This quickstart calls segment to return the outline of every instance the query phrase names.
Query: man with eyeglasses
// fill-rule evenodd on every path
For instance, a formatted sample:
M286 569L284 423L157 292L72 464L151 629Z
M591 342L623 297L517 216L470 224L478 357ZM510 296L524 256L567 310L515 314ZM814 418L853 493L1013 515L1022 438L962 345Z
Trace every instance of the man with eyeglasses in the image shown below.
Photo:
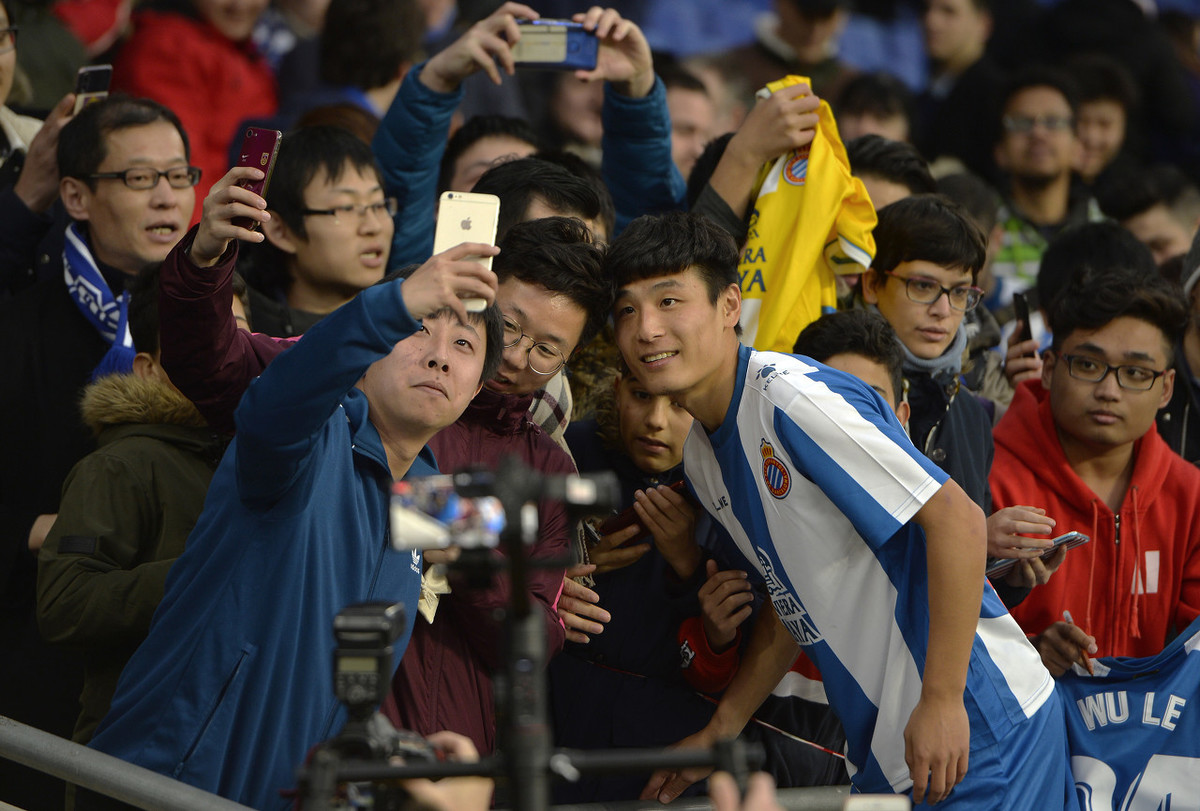
M1103 265L1078 271L1049 313L1054 342L1044 354L1041 377L1020 383L1010 408L995 429L996 455L990 480L996 505L1024 504L1041 506L1054 524L1054 535L1078 530L1091 542L1043 561L1031 556L1020 565L1033 592L1011 612L1039 650L1046 667L1057 677L1087 655L1144 657L1160 652L1167 641L1200 613L1200 471L1170 450L1155 428L1155 416L1169 401L1178 381L1172 364L1186 317L1186 307L1177 290L1156 274ZM1040 539L1029 544L1034 555L1045 542Z
M505 345L499 369L456 422L436 435L429 443L444 473L472 466L494 469L505 456L514 455L533 468L548 474L574 473L574 461L533 420L528 410L535 391L600 330L611 308L612 285L602 271L603 252L584 223L576 218L550 217L513 224L501 241L493 265L498 281L496 304L503 316ZM508 604L508 579L501 575L493 586L476 590L453 578L440 598L425 599L405 657L392 684L395 707L384 707L401 727L426 735L443 728L469 736L482 754L494 751L496 740L491 675L501 664L502 629L494 613ZM528 583L534 611L539 612L546 630L548 654L552 656L562 649L566 634L555 610L565 571L557 567L532 569ZM532 558L565 558L572 529L562 504L543 502L538 504L539 534L529 553Z
M1012 321L1011 301L1013 292L1025 292L1035 285L1041 256L1051 239L1068 225L1103 219L1098 206L1072 172L1080 147L1075 128L1077 92L1069 77L1050 68L1032 68L1014 78L1005 90L996 121L995 161L1006 179L1001 188L1004 198L997 217L1003 231L1002 243L992 265L993 288L989 290L988 303L1003 325ZM1035 337L1041 337L1040 317L1031 326Z
M0 659L22 665L0 668L0 712L69 738L81 682L77 654L48 651L38 634L34 616L36 554L55 519L64 480L74 464L96 447L78 412L79 393L92 376L112 371L130 371L135 353L127 323L126 283L145 267L161 262L185 231L194 208L196 173L190 168L188 138L174 113L154 102L114 97L86 108L61 129L58 144L59 195L69 219L55 223L51 217L7 208L0 220L0 236L10 253L26 252L31 267L45 254L44 267L54 270L0 305L0 339L6 349L0 362L0 547L0 591L6 596L0 614ZM19 787L23 779L0 773L0 785ZM61 801L62 789L56 789L52 801ZM53 807L38 800L29 806Z
M310 126L290 131L283 139L265 198L272 218L262 225L266 241L250 250L240 268L250 288L250 306L255 330L276 337L296 337L385 275L391 249L395 200L384 196L382 176L369 146L347 130L331 126Z

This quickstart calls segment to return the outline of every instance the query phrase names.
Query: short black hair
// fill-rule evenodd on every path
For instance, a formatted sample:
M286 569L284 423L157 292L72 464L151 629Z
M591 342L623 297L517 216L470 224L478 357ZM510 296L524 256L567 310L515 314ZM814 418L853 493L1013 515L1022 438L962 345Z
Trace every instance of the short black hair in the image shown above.
M874 233L876 253L870 268L880 274L894 270L902 262L925 261L945 268L960 269L969 273L975 281L986 259L986 238L974 220L963 207L939 195L922 194L902 199L880 209Z
M447 143L440 165L438 186L439 192L447 190L455 171L457 162L464 152L479 141L489 137L503 137L521 141L530 145L535 151L541 148L541 140L528 122L521 118L495 114L472 116L452 135Z
M604 248L594 240L590 230L581 220L569 217L548 217L514 224L499 244L500 252L493 261L493 268L500 283L510 278L537 285L565 296L586 313L586 321L576 346L584 346L598 333L611 312L614 292L610 277L604 272Z
M1126 67L1118 61L1104 54L1098 53L1083 53L1074 56L1069 60L1066 66L1078 92L1078 99L1081 104L1095 101L1110 100L1120 104L1128 118L1138 105L1138 88L1135 80Z
M1164 337L1168 364L1172 363L1174 348L1182 337L1187 319L1187 307L1177 287L1156 272L1149 275L1124 269L1096 270L1087 266L1078 267L1070 282L1061 292L1050 311L1050 326L1053 334L1052 349L1058 351L1066 340L1077 330L1096 330L1121 317L1131 317L1145 322L1159 329Z
M856 176L868 175L875 176L906 187L913 194L931 194L937 192L937 186L925 160L912 144L891 140L876 134L866 134L853 139L845 144L852 174Z
M1008 105L1015 96L1026 90L1039 87L1046 87L1056 91L1065 98L1073 118L1077 114L1079 102L1079 91L1072 77L1061 69L1043 65L1033 65L1016 73L1003 85L993 123L994 136L993 143L999 144L1005 136L1003 120Z
M56 155L60 177L69 177L81 180L90 188L95 189L95 180L86 177L96 172L107 156L107 137L113 132L163 121L173 125L183 141L185 159L190 159L190 145L188 137L178 117L169 108L150 99L135 98L121 94L114 94L99 102L88 105L63 127L59 135Z
M1000 199L996 192L988 183L978 176L968 171L963 171L943 176L937 179L937 184L939 193L962 206L974 220L986 237L991 233L998 220L998 210Z
M161 263L155 263L140 270L128 284L129 299L128 306L128 324L135 351L155 355L159 350L159 318L158 297Z
M497 304L493 303L481 311L467 311L468 322L477 325L483 325L486 342L483 366L479 382L482 383L494 377L498 370L502 359L503 349L503 320ZM399 279L407 279L421 266L417 264L410 264L388 272L376 285L387 284ZM423 317L428 318L437 318L453 315L453 311L448 306Z
M381 87L398 78L401 65L416 63L421 55L421 42L425 29L424 14L415 0L339 0L328 4L319 45L320 78L326 83L337 86L349 85L364 90Z
M266 193L267 206L299 237L306 238L307 232L303 210L308 207L303 195L309 184L322 172L330 182L337 182L349 166L364 174L374 174L383 184L382 173L369 146L349 130L331 124L297 128L287 133L282 140L272 177Z
M704 217L696 214L679 212L670 212L658 215L646 215L633 220L609 248L605 267L618 290L635 281L679 273L693 267L705 282L711 304L716 302L721 292L729 286L740 284L737 270L739 255L733 239L727 232Z
M1159 275L1150 250L1118 223L1110 221L1077 224L1064 229L1049 244L1041 257L1036 284L1036 301L1032 302L1047 313L1053 313L1056 300L1073 278L1084 272L1096 277L1122 273L1143 279Z
M793 351L822 363L839 354L856 354L886 368L895 400L891 405L898 406L903 396L903 367L905 356L902 346L889 322L879 313L864 309L852 309L838 312L827 313L805 327L796 340Z
M589 183L597 195L600 205L598 220L604 229L604 242L615 236L616 222L615 203L599 169L594 166L575 153L565 150L543 150L536 154L537 158L562 166L573 174Z
M601 206L598 194L588 181L575 175L564 167L536 157L528 157L502 163L489 169L478 181L472 192L496 194L501 202L497 225L497 239L501 240L512 226L526 219L527 211L535 199L540 199L558 214L578 217L585 220L595 220L600 216Z
M707 98L709 95L707 86L690 70L679 61L674 55L664 52L655 52L653 56L653 64L655 73L662 81L666 90L679 89L701 93Z
M845 83L832 105L838 117L849 115L870 115L880 119L903 116L911 133L916 117L916 103L914 94L903 81L886 72L877 71L858 75Z
M1100 183L1095 190L1095 195L1103 214L1122 223L1158 205L1163 205L1175 213L1178 205L1181 221L1195 220L1196 216L1200 216L1200 196L1196 188L1178 168L1170 164L1158 164L1148 167L1140 167L1115 174Z
M791 3L802 16L813 18L827 18L848 4L848 0L790 0Z

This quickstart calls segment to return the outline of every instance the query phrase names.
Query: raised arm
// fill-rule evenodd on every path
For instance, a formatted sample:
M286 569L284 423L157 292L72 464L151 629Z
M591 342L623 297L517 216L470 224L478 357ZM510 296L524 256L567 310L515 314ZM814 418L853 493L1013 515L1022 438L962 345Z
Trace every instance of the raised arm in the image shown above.
M201 223L191 230L168 256L162 267L159 293L161 361L173 384L196 405L212 428L228 434L234 431L233 412L251 381L261 373L267 364L295 340L253 335L237 328L231 310L232 276L237 256L236 238L260 243L263 234L231 224L234 216L248 216L260 222L270 218L262 198L235 184L241 178L253 179L262 175L256 168L233 169L213 187L205 201Z
M383 171L386 193L399 201L389 264L392 269L426 260L432 251L439 170L449 132L451 119L462 98L462 81L482 69L499 85L502 71L511 76L515 69L509 44L519 39L516 18L536 19L539 14L524 4L507 2L434 57L409 72L371 143Z
M654 75L650 48L640 28L630 20L623 19L615 10L594 7L587 12L574 15L574 19L596 34L600 41L596 70L578 71L575 76L586 81L605 81L601 173L612 194L616 211L616 232L620 232L627 223L641 215L683 209L687 185L672 160L671 127L664 84Z

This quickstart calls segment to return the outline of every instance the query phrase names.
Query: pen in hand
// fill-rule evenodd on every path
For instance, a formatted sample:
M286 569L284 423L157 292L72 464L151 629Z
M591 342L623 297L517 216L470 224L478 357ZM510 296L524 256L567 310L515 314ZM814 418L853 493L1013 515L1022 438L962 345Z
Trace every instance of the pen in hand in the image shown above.
M1080 648L1079 653L1080 661L1090 675L1095 676L1093 662L1087 655L1086 651ZM1068 610L1063 610L1063 617L1064 621L1071 625L1075 625L1072 616Z

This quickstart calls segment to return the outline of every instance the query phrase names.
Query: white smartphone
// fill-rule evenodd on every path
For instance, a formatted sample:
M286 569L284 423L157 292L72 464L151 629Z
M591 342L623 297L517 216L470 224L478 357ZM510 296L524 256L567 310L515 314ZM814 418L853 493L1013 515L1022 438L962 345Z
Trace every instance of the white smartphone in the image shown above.
M912 807L910 798L904 795L852 795L845 798L843 805L843 811L909 811Z
M439 199L433 253L437 254L463 243L469 242L495 244L500 201L496 195L465 192L447 191ZM486 308L486 300L478 298L466 298L463 303L468 311L478 312ZM491 269L492 256L478 258L485 268Z

